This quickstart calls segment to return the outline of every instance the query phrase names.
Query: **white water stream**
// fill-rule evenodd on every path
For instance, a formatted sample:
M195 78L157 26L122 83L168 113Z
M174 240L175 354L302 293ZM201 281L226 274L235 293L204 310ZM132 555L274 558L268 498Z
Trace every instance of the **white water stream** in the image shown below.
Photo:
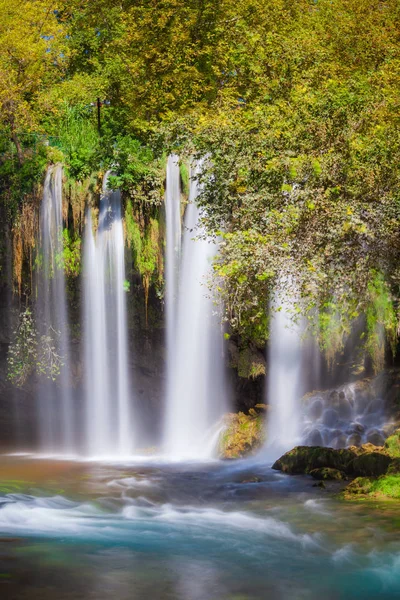
M175 309L173 318L169 317L167 321L167 329L168 361L166 410L164 428L164 449L166 454L174 458L210 458L216 446L213 434L210 430L219 420L227 406L223 366L222 332L215 314L215 308L207 286L207 280L217 248L216 243L204 237L197 239L203 232L199 226L200 212L196 204L199 187L196 177L197 173L195 168L191 176L189 202L185 214L182 250L182 261L180 265L179 282L176 300L171 294L167 295L167 316L172 310L168 303L174 302ZM166 214L177 214L179 200L173 172L170 168L167 172L167 189L171 185L176 194L166 194ZM174 285L168 279L176 276L178 255L167 248L167 291ZM171 267L168 263L172 260L176 261Z
M120 192L109 190L107 186L108 172L103 180L103 191L100 203L99 221L96 239L93 232L91 211L88 211L85 233L84 268L84 325L86 412L86 452L90 455L130 455L134 446L130 386L128 372L128 354L125 286L124 244Z
M75 443L74 436L75 429L73 404L71 395L69 329L67 310L63 256L62 167L58 165L49 167L46 175L40 212L39 259L36 317L41 338L40 343L40 352L46 353L46 347L53 348L52 355L57 354L61 362L60 371L56 388L51 381L41 380L38 387L39 429L40 447L42 451L51 451L60 450L69 454L74 448ZM46 356L47 363L51 360Z
M302 356L301 347L301 329L299 324L293 322L290 315L290 306L287 300L282 300L277 293L272 307L279 310L272 311L268 357L267 394L269 405L267 424L267 453L273 459L277 458L283 453L293 448L300 441L301 431L301 413L300 400L304 392L301 377Z

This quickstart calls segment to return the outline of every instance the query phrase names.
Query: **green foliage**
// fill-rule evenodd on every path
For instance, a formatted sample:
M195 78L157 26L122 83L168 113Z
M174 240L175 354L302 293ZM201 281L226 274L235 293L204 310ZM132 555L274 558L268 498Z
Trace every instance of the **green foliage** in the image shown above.
M187 163L183 161L181 161L179 165L181 181L182 183L182 189L183 193L187 196L189 196L189 181L190 175L189 168Z
M25 312L21 313L18 326L14 333L12 342L9 347L7 360L8 366L8 379L16 386L21 387L35 368L37 353L37 335L32 315L32 313L29 308L25 308Z
M400 498L400 475L396 474L394 475L386 475L373 482L370 488L369 493L373 495L382 495L386 497L398 499Z
M142 240L141 235L140 228L137 222L134 218L133 214L132 201L128 199L125 210L125 219L126 235L128 247L132 248L132 254L134 266L139 270L140 259L142 252Z
M40 141L30 136L26 137L25 158L23 163L19 165L14 145L5 138L0 136L0 198L5 205L7 210L7 216L10 222L13 222L21 206L24 196L31 194L37 185L42 181L46 167L48 163L48 149Z
M163 155L173 149L181 156L209 157L203 163L201 204L207 233L223 238L215 265L215 286L222 299L232 332L261 346L268 336L267 306L278 283L283 295L299 294L299 309L310 319L330 362L344 344L358 315L366 315L365 345L377 369L381 368L385 335L394 349L396 340L394 307L400 299L400 207L399 178L400 142L398 90L400 83L400 14L397 0L296 0L196 2L159 0L156 11L152 3L113 3L108 0L62 0L53 12L41 0L14 5L2 0L0 23L0 133L8 146L12 139L14 158L5 149L0 164L5 173L2 195L13 215L35 176L29 173L13 182L16 166L32 158L21 134L38 131L49 135L53 160L64 155L70 177L81 179L98 166L114 168L111 186L121 188L132 204L132 222L126 224L136 264L148 286L157 271L154 219L163 200ZM102 107L102 136L98 139L95 110L89 104L99 98L111 101ZM188 178L182 162L181 177L185 188Z
M110 185L114 188L119 188L126 193L135 204L142 204L149 212L162 203L163 199L163 183L164 173L162 167L162 161L155 159L153 152L148 146L144 146L140 141L130 136L118 136L115 142L113 153L116 164L114 171L115 175L110 178Z
M366 310L367 332L367 336L366 347L373 361L375 371L383 370L385 355L385 339L389 340L394 355L396 351L397 329L397 320L389 287L380 273L374 272L368 285L369 303Z
M62 359L57 350L57 339L60 335L50 327L46 334L38 334L31 311L28 307L21 313L18 326L13 335L13 339L9 347L7 359L8 369L7 377L16 387L22 387L27 380L34 372L50 380L55 381L60 373L60 370L63 364Z
M156 274L161 278L162 274L160 271L160 238L159 223L156 218L150 218L148 224L141 228L134 214L130 198L126 203L125 216L125 223L127 243L132 250L132 257L134 266L141 276L145 293L146 309L150 284Z
M333 302L326 302L318 312L318 328L315 334L318 336L321 349L324 351L329 367L333 367L333 362L337 354L343 350L345 340L351 330L351 323L348 319L346 313L341 312L339 307Z
M263 444L265 440L265 422L264 415L251 408L248 415L241 412L227 415L226 420L226 427L221 436L220 443L220 453L223 458L240 458L255 453ZM266 408L262 404L258 408Z
M394 458L400 458L400 431L398 430L386 439L385 444L385 448L389 455Z
M65 158L64 162L69 175L73 179L80 181L89 176L99 163L99 138L96 124L93 117L91 108L82 106L71 106L64 104L57 126L57 136L50 138L50 143L55 144L57 148L62 151Z
M357 477L352 483L348 485L344 492L344 496L348 499L360 498L375 499L389 498L398 500L400 497L400 474L394 474L392 475L384 475L377 479L371 479L364 477Z
M247 347L239 351L239 354L237 368L239 377L255 379L260 376L265 375L265 365L264 361L262 361L257 353L249 347Z
M63 265L66 275L70 277L76 277L80 274L81 264L81 239L77 233L71 235L68 229L63 229Z

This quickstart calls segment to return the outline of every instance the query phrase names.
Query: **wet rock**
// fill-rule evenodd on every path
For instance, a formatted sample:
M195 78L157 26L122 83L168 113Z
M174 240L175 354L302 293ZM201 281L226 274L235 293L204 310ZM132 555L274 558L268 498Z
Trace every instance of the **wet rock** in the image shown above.
M342 433L340 435L332 439L331 444L333 448L337 449L344 448L348 445L347 442L347 438L346 434Z
M385 442L385 440L382 434L379 430L375 429L376 430L372 430L367 433L367 442L372 444L376 446L383 446Z
M385 439L393 434L398 427L399 426L395 423L386 423L382 428L382 432L385 438Z
M384 448L375 446L371 444L364 444L359 448L355 446L343 449L336 449L332 448L299 446L288 452L275 462L272 468L278 470L291 474L309 474L315 470L327 468L340 471L349 476L370 476L375 477L386 473L393 460L393 459Z
M311 446L319 446L323 445L323 439L321 434L319 430L315 429L308 434L307 438L307 444Z
M352 408L344 396L343 392L340 393L343 394L343 397L339 397L338 410L339 417L347 421L352 418Z
M334 405L335 405L338 403L339 397L339 392L336 390L332 390L334 391L331 391L328 397L329 404Z
M387 438L384 444L384 447L387 453L393 458L400 458L400 429L397 429L391 436Z
M346 449L336 450L332 448L320 447L299 446L286 453L275 462L272 468L278 470L291 474L307 474L316 469L325 468L331 468L346 472L357 454L354 450Z
M328 427L333 427L338 423L339 419L338 412L334 409L326 409L324 413L322 419L323 424Z
M358 434L362 434L366 431L363 425L357 422L353 422L352 421L346 430L347 435Z
M318 398L309 406L308 411L308 413L311 419L315 420L320 419L323 413L324 407L324 405L322 399Z
M341 480L346 479L346 475L340 470L327 467L320 468L311 470L309 474L315 479L320 480Z
M355 479L350 483L346 487L345 492L345 496L352 495L366 495L371 491L372 483L369 478L359 477Z
M343 494L346 499L352 499L353 496L358 497L363 496L369 498L387 498L400 499L400 474L386 474L378 478L372 479L364 477L359 477L349 484L344 490Z
M358 476L379 476L386 473L390 464L392 461L388 455L378 451L368 451L356 457L349 467L349 470Z
M252 476L242 481L241 483L245 484L254 483L259 483L263 480L260 477L256 476Z
M389 466L387 473L390 474L396 474L400 473L400 458L392 458L392 461L390 465Z
M332 440L334 440L339 437L342 433L343 432L339 429L334 429L332 430L328 429L324 431L324 436L326 444L325 445L329 446L333 446L332 444Z
M353 433L347 438L347 442L346 445L349 446L357 446L357 447L361 446L362 442L362 438L360 434L358 433Z
M367 407L366 406L365 414L368 415L374 414L382 412L383 408L383 402L381 398L374 398L374 399L370 401Z
M316 487L324 489L326 489L326 487L323 481L318 481L320 482L314 483L312 487Z
M265 440L265 415L251 408L248 415L241 412L229 414L225 416L226 427L221 436L220 443L220 457L230 459L239 458L253 454L262 446Z

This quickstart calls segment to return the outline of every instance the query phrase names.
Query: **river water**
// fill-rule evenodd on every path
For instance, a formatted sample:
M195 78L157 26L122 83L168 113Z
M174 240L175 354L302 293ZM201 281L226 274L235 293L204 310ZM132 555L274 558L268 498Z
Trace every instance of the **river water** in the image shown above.
M292 477L273 471L267 466L250 462L167 463L150 456L136 463L120 464L41 459L23 456L0 458L0 598L10 600L73 600L78 599L153 600L222 600L396 598L400 597L400 506L390 502L345 502L335 498L336 484L326 490L313 487L314 481L307 477Z

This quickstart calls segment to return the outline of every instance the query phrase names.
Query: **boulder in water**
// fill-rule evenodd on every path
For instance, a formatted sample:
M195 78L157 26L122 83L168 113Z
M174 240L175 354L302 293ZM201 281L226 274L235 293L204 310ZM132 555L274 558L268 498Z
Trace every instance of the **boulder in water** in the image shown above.
M320 480L335 480L339 481L345 479L346 479L346 475L340 470L327 467L320 468L311 470L309 474L315 479Z
M378 476L386 473L393 462L393 458L388 453L385 448L375 446L371 444L365 444L360 447L353 446L349 448L339 449L320 447L315 447L299 446L286 453L275 462L272 468L290 474L310 474L314 470L324 468L328 468L337 470L354 477L359 476Z
M220 454L222 458L232 459L239 458L253 454L262 446L265 440L265 409L259 412L251 408L248 415L241 412L229 414L225 416L226 428L221 436L220 447Z
M271 468L282 471L289 474L308 474L315 469L326 468L338 469L336 470L347 472L350 464L357 455L354 450L346 449L334 450L336 449L317 446L312 447L308 446L299 446L286 453L275 462Z

